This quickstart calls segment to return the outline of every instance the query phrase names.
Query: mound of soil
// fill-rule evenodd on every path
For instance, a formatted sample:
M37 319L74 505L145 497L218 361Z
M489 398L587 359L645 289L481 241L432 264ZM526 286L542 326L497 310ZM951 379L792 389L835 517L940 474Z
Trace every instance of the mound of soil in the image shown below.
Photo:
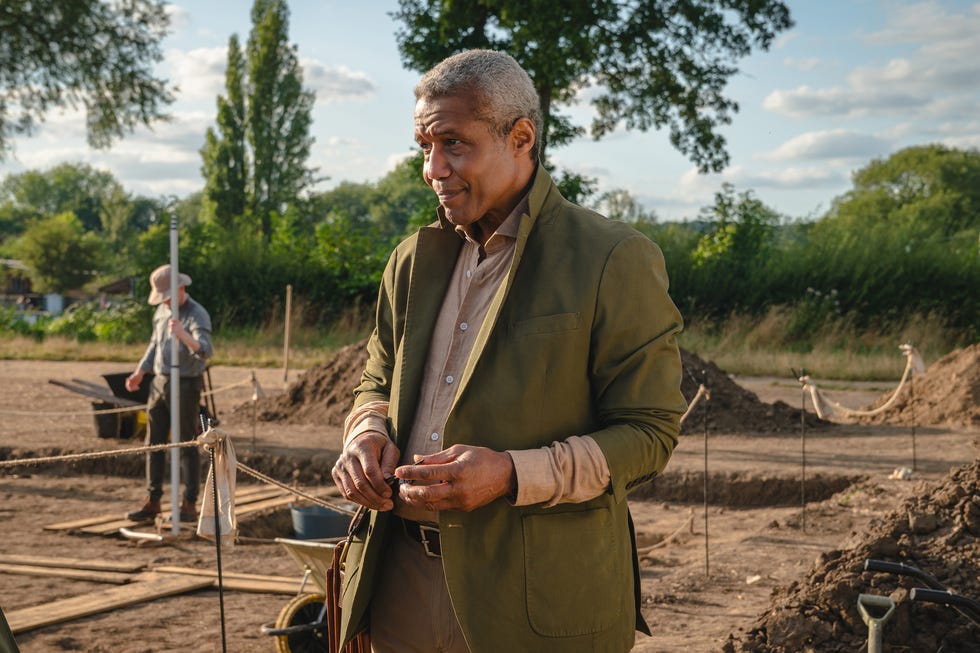
M954 351L939 360L927 369L923 375L914 374L910 382L904 386L894 406L877 415L857 418L860 423L940 425L975 427L980 426L980 342L969 347ZM863 410L872 410L885 404L892 394L888 393Z
M261 398L256 402L257 420L293 424L313 423L334 426L342 426L353 405L353 390L359 383L367 359L366 340L343 347L329 360L309 369L281 394ZM236 413L253 410L251 401L234 408Z
M785 432L799 429L801 424L800 411L779 400L771 404L760 401L756 394L740 386L729 377L727 373L711 362L703 360L695 354L681 349L682 366L684 370L681 388L683 394L688 403L693 400L701 384L705 384L710 394L710 401L700 400L682 425L681 434L703 433L706 409L709 432L734 433L746 433ZM805 415L807 427L824 427L832 424L807 411Z
M863 650L869 634L856 605L860 593L891 597L896 605L892 618L883 626L885 650L906 651L980 651L980 637L976 626L951 607L910 599L910 590L925 584L913 577L863 571L867 558L904 563L932 575L951 591L980 601L980 459L972 464L952 471L943 481L904 502L899 509L874 522L842 549L823 554L804 580L773 591L771 605L745 636L731 635L723 650L729 653L797 653L803 651L833 653Z
M800 428L800 411L781 401L770 404L760 401L756 394L741 387L713 363L704 361L696 355L681 349L681 357L685 372L682 381L682 392L689 403L695 397L703 377L710 392L710 401L700 401L685 422L681 433L698 433L703 431L704 410L708 409L708 427L710 431L730 433L755 432L784 432ZM256 403L257 420L293 424L314 423L341 427L353 404L352 390L358 383L367 358L365 340L341 349L329 360L308 370L282 394L259 399ZM810 413L806 413L808 427L826 426L830 424ZM237 407L235 413L246 411L251 415L252 403L248 402Z

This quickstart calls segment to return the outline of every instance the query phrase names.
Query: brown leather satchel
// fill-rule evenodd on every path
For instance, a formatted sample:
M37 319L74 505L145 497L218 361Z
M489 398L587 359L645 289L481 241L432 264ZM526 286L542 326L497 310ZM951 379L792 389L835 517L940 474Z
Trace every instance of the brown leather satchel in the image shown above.
M325 599L327 611L328 639L329 653L371 653L370 634L368 629L361 631L342 650L340 646L341 596L344 563L348 548L347 544L349 540L367 514L367 508L360 506L351 520L346 539L338 542L334 550L333 557L326 576L326 594Z

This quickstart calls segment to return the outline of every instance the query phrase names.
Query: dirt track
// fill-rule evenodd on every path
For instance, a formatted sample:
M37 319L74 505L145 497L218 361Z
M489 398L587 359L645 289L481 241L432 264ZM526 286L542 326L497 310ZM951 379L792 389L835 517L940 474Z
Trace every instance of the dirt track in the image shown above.
M702 434L684 435L665 475L631 502L639 546L646 549L641 568L644 611L655 637L640 637L633 651L720 651L729 634L747 628L766 607L772 590L802 578L822 552L838 546L900 500L977 456L977 435L966 430L917 426L915 440L916 471L910 481L888 478L895 469L912 465L912 438L910 427L845 425L808 432L805 444L807 486L801 484L804 444L799 433L708 434L708 510L703 509L705 445ZM186 534L176 545L156 548L138 547L118 538L76 536L42 530L50 523L103 513L123 514L138 503L144 490L139 458L100 468L84 465L0 472L0 553L141 562L148 566L175 565L214 568L213 546ZM203 590L19 634L22 651L221 651L217 592ZM89 409L89 400L47 383L48 379L82 378L98 383L100 374L128 369L117 364L0 361L0 410L31 410L36 415L1 415L0 458L15 458L31 452L98 450L132 446L132 442L96 438L92 417L50 414ZM247 383L216 395L223 428L232 434L239 456L284 482L297 480L307 487L324 482L340 441L337 428L259 423L254 430L247 412L229 410L252 397ZM273 651L273 640L259 632L260 624L274 619L288 595L225 593L226 630L229 651ZM99 583L0 573L0 604L6 612L100 589ZM277 544L247 544L224 553L224 570L298 577L299 570ZM800 389L787 381L742 379L738 382L769 403L777 398L799 406ZM857 408L880 396L881 388L834 392L835 400ZM223 388L248 378L249 369L218 367L213 372L214 387ZM281 370L257 370L260 383L269 392L283 389ZM244 532L267 537L268 520L242 526ZM801 494L809 500L805 512L800 509Z

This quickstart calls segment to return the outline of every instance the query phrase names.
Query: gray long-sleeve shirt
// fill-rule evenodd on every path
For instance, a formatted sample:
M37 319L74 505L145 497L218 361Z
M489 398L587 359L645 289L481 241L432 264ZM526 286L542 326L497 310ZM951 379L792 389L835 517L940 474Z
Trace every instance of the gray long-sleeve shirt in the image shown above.
M211 339L211 320L207 310L188 295L186 301L179 307L178 317L184 328L201 344L196 354L192 354L185 344L178 340L180 376L185 377L201 376L207 367L207 361L212 355L213 351ZM153 318L153 331L150 342L137 368L158 375L170 375L172 337L169 331L168 324L171 317L171 311L167 303L162 303L157 308Z

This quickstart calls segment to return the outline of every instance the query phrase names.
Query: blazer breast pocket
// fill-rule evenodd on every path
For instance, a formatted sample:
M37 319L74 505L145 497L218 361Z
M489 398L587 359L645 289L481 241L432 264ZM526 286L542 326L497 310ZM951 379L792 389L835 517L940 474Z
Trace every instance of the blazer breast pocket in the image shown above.
M513 336L519 337L557 333L578 330L581 325L581 313L575 312L540 316L513 323L510 330Z

